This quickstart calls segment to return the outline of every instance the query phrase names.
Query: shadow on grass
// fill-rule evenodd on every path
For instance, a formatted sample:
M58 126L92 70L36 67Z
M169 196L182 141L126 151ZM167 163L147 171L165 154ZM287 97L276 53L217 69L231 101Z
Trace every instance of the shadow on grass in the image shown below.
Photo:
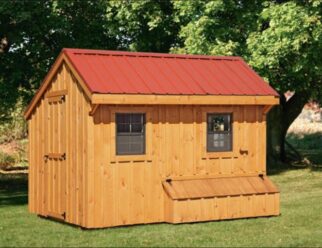
M11 174L9 175L0 175L0 207L6 205L22 205L27 204L28 200L27 186L28 184L27 175L17 175Z
M286 164L287 163L283 164L275 164L274 167L272 167L268 166L267 170L267 174L270 175L275 175L280 174L284 172L294 170L299 170L306 169L310 166L306 165L301 165L301 166L290 164Z

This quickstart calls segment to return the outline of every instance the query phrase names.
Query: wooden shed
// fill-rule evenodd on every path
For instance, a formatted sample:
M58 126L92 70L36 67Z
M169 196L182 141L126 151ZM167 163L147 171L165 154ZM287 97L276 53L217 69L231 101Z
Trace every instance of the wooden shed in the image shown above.
M266 114L272 106L279 103L279 95L239 57L222 57L72 49L63 49L25 112L25 117L28 121L30 146L29 153L29 211L38 215L58 219L87 228L96 228L135 224L164 222L177 223L279 215L279 191L266 175Z

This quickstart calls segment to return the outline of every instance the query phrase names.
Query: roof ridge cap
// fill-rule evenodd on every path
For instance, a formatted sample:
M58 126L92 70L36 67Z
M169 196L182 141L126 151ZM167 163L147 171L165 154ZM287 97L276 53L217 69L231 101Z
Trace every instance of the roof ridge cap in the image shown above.
M222 60L239 61L243 60L241 57L237 56L219 56L209 55L187 54L178 54L164 53L142 52L123 51L117 50L102 50L88 49L68 48L64 48L61 50L65 53L71 53L81 55L89 55L112 56L116 56L139 57L150 57L163 58L186 59L193 59L216 60Z

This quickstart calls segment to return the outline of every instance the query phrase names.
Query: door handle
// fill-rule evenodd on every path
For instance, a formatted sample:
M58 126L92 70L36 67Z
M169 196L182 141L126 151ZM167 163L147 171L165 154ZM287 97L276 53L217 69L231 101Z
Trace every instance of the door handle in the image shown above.
M243 154L248 155L248 150L244 149L240 149L240 154L245 155Z
M62 160L66 160L66 153L49 153L45 155L44 156L45 163L48 159L55 159Z

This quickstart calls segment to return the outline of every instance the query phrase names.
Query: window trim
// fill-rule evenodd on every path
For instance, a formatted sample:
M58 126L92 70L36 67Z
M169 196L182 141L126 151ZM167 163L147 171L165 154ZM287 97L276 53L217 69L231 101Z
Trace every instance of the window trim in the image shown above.
M150 107L137 107L129 106L125 107L121 106L122 107L111 107L110 116L111 121L110 136L110 141L109 145L110 147L110 151L111 163L122 162L140 161L144 161L151 162L152 160L152 111ZM117 155L116 152L116 113L136 113L145 114L145 154L139 154Z
M115 132L115 136L116 138L115 143L116 147L115 148L116 156L121 156L138 155L145 155L146 153L146 113L142 112L143 113L135 113L131 112L125 113L116 112L115 115L115 120L117 119L116 116L119 114L129 114L127 115L139 114L144 116L143 131L143 139L144 137L143 146L143 152L141 153L129 153L119 154L117 149L118 143L118 136L119 136L117 132L117 123L114 125L116 125ZM133 134L131 131L129 134ZM128 135L131 136L135 136L133 135ZM121 134L120 136L122 136Z
M206 151L207 153L220 152L231 152L233 151L234 143L233 136L234 138L234 130L233 125L234 121L233 117L233 113L221 112L222 113L215 112L209 113L209 111L206 115L206 121L207 121L206 125L207 129L206 134ZM210 134L208 128L208 117L212 115L229 115L230 117L230 131L226 131L226 132L231 134L230 137L230 141L231 145L229 150L209 150L208 143L208 135ZM221 131L217 132L220 133L220 132ZM214 131L213 133L215 133Z

